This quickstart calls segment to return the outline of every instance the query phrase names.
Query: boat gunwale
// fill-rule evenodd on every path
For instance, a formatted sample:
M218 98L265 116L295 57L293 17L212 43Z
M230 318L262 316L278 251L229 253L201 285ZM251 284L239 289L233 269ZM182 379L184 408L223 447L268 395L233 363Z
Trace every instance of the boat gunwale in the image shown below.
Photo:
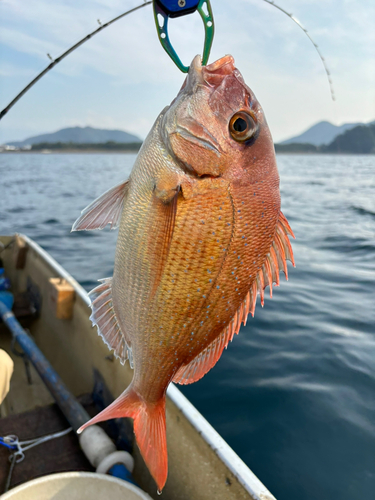
M209 446L248 493L252 496L254 500L277 500L251 470L212 426L194 406L172 382L167 391L167 396L172 402L183 414L188 421L198 432L203 439ZM76 292L82 300L89 307L91 303L88 294L84 289L54 258L37 243L27 236L21 233L16 233L33 251L41 257L59 277L66 279L74 288Z

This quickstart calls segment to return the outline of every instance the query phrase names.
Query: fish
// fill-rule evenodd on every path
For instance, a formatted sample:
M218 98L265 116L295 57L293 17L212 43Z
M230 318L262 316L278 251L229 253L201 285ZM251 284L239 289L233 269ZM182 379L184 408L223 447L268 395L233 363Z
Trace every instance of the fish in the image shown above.
M90 294L92 311L91 319L106 344L123 363L128 359L134 370L132 382L115 401L81 428L113 418L130 417L134 419L134 432L139 449L159 491L165 486L168 470L165 410L166 392L170 383L189 384L198 381L214 366L249 314L253 315L258 294L263 307L265 286L269 286L271 297L274 284L278 287L281 270L288 279L287 260L295 264L289 236L294 235L280 207L279 177L272 138L261 106L236 67L232 56L227 55L204 67L199 56L194 57L186 78L176 98L160 113L140 150L128 180L112 188L82 211L71 230L88 230L119 227L113 277L104 279Z

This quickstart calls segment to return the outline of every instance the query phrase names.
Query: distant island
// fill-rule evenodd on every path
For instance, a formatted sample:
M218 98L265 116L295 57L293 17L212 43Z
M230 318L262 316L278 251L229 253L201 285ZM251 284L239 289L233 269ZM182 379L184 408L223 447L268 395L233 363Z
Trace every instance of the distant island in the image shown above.
M21 151L25 152L29 151L34 152L98 152L102 151L123 152L138 152L142 144L142 140L137 136L121 130L98 129L91 127L80 127L75 127L65 128L55 132L38 135L27 138L22 141L10 141L5 145L0 147L0 152L14 152Z
M331 143L337 136L359 125L369 125L364 123L347 123L338 126L326 121L321 121L312 126L302 133L298 135L282 141L278 143L283 145L290 144L311 144L316 146L327 145Z
M347 154L375 154L375 121L367 125L359 125L349 129L338 135L328 144L317 145L305 142L294 142L284 141L283 143L275 144L275 151L278 153L312 153Z
M19 151L44 152L112 152L133 153L138 152L142 144L142 140L138 137L121 130L96 129L92 127L73 127L62 129L57 132L30 137L22 141L12 141L5 145L0 147L0 152L14 152ZM375 121L368 124L347 124L336 126L327 122L320 122L298 136L275 144L276 153L325 154L375 154Z
M73 142L65 143L61 142L53 143L47 143L45 142L34 144L27 151L37 151L74 152L76 151L81 152L86 151L90 152L103 151L136 152L138 152L143 142L133 142L125 143L110 141L103 143L71 143Z
M22 141L13 141L7 142L7 146L13 146L19 148L27 147L43 143L54 144L60 143L77 144L103 144L108 142L123 143L140 143L143 141L137 136L121 130L99 129L91 127L72 127L68 128L65 128L52 133L48 133L30 137L25 139Z

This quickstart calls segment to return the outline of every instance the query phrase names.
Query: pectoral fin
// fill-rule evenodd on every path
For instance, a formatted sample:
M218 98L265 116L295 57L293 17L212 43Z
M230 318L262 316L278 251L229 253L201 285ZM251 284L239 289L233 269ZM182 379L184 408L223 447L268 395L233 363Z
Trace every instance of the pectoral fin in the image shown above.
M177 209L177 203L180 189L177 185L170 200L165 201L158 196L158 192L155 190L152 202L153 203L154 215L152 223L153 225L149 230L149 242L148 246L150 255L150 260L152 268L152 279L151 296L154 295L160 283L171 246L175 224Z
M75 222L72 228L72 231L103 229L107 224L111 224L111 229L118 227L126 195L128 191L129 181L126 181L112 188L99 197L83 210L80 217Z

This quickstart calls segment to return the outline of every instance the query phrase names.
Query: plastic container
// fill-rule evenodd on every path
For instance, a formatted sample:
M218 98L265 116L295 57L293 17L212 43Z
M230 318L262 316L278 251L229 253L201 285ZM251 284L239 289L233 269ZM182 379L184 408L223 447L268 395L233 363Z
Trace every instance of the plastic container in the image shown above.
M101 474L85 472L67 472L49 475L38 478L18 486L1 496L1 500L110 500L152 500L150 496L134 485L127 482L111 476Z

